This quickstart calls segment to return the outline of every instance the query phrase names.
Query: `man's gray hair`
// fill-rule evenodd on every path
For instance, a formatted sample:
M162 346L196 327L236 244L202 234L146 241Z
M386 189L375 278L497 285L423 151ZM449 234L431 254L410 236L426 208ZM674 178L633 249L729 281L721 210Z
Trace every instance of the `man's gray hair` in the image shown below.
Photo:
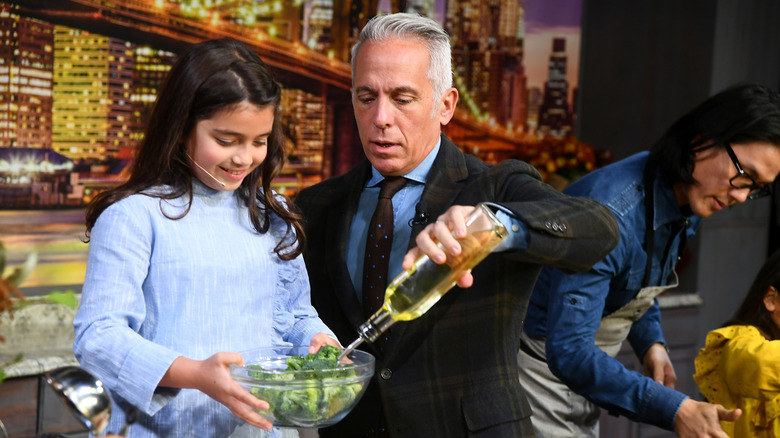
M438 102L446 90L453 86L451 51L449 36L437 22L427 17L421 15L408 13L396 13L378 16L371 19L361 31L358 41L351 50L353 78L354 82L355 61L356 56L361 45L366 42L384 42L391 39L411 39L417 41L428 49L430 60L427 76L433 90L434 102Z

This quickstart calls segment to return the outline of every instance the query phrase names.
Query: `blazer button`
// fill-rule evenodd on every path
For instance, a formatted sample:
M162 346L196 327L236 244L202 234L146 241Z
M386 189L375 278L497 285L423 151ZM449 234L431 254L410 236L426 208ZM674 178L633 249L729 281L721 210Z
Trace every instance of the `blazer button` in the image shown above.
M383 368L380 372L379 374L381 378L385 380L389 380L392 376L392 371L388 368Z
M545 223L546 228L550 229L555 232L564 232L567 228L568 227L564 224L560 224L556 222L551 222L549 221Z

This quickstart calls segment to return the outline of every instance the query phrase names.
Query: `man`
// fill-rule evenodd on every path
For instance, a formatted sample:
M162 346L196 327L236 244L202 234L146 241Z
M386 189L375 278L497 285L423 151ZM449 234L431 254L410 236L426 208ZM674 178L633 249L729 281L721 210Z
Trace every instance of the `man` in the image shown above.
M565 196L543 183L532 166L513 160L490 167L463 153L441 133L441 126L450 121L459 96L452 83L449 37L434 20L410 14L394 14L374 18L367 24L353 50L353 106L363 149L368 158L349 172L302 191L296 200L307 222L305 229L308 241L305 257L312 287L312 302L320 316L344 343L356 338L358 327L370 316L361 309L367 229L377 202L380 181L397 176L406 176L406 186L391 197L395 216L387 279L396 277L413 238L448 226L460 233L464 215L480 201L493 202L513 235L503 254L490 255L473 271L473 290L453 289L419 319L392 325L386 345L362 345L377 357L376 374L362 400L344 420L319 432L321 437L389 436L394 437L504 437L533 436L529 407L517 379L516 349L530 292L542 264L550 264L570 272L586 269L615 246L617 230L614 219L604 207L588 199ZM465 287L472 282L471 275L459 281ZM438 216L445 222L433 223Z
M693 235L703 219L720 210L770 193L768 187L780 172L780 95L755 83L735 86L707 99L675 123L652 148L588 174L565 189L565 193L594 199L611 208L620 225L621 241L611 253L588 271L569 276L553 268L543 268L528 309L519 358L521 376L534 412L533 421L538 437L598 436L599 406L633 420L675 431L680 436L725 436L718 421L735 421L740 411L728 411L720 406L698 402L673 389L677 378L665 347L656 295L678 285L674 268L687 238ZM628 370L614 358L627 339L643 365L646 376Z

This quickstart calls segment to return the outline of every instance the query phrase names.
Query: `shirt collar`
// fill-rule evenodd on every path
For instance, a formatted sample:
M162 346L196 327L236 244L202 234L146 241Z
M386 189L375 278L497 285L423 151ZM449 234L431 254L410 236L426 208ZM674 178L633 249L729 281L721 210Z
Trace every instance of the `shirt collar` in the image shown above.
M441 135L436 145L419 165L403 176L407 179L421 184L425 184L427 180L427 177L432 167L441 145ZM371 167L372 174L365 187L373 187L378 185L384 180L384 176L375 169L373 165Z
M686 219L678 203L673 189L666 183L660 180L660 178L656 178L654 183L655 187L654 206L654 228L657 229L665 224Z

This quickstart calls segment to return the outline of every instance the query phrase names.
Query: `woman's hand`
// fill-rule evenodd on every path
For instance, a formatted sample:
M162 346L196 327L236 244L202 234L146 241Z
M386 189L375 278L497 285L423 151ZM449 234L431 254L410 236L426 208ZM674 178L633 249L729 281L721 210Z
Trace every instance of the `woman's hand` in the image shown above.
M660 343L655 343L648 349L643 358L643 366L645 375L657 382L672 389L674 389L676 383L677 377L665 346Z
M678 411L674 424L674 430L678 437L683 438L715 437L722 438L728 438L728 436L723 430L721 426L721 421L735 422L742 413L741 409L729 410L723 407L722 405L696 401L689 398L684 401Z

